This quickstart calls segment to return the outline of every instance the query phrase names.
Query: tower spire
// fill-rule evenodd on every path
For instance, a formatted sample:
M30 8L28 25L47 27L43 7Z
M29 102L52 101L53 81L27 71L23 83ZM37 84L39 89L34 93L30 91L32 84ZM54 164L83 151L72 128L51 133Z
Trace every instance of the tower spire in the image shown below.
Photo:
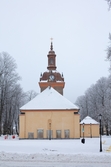
M50 49L52 52L53 48L53 41L52 43L53 39L54 38L50 38L51 40L51 45Z

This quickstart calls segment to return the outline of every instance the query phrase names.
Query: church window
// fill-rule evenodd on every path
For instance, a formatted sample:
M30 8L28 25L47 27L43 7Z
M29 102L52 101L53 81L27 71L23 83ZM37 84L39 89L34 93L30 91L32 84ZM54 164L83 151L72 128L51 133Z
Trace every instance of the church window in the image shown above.
M42 139L43 137L44 132L43 129L38 129L37 132L37 137L38 139Z
M48 139L53 138L53 130L47 130L47 137Z
M56 130L56 138L60 139L61 137L61 130Z
M68 129L66 130L64 130L64 136L65 138L69 138L70 132L70 130Z
M34 133L30 132L28 134L28 138L31 139L35 138L34 137Z

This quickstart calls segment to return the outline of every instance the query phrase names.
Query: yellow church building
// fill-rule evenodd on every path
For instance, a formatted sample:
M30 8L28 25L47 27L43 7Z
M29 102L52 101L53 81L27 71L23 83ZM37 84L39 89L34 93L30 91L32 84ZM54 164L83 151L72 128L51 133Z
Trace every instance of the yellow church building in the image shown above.
M51 41L51 45L50 50L47 56L48 58L48 64L47 71L45 71L42 75L41 73L39 84L41 92L33 99L25 105L20 108L19 127L19 138L22 139L69 139L80 138L80 124L79 119L80 121L80 115L78 114L79 108L63 96L63 91L65 84L63 74L61 74L55 69L57 69L56 64L56 55L54 51L53 50L53 45Z

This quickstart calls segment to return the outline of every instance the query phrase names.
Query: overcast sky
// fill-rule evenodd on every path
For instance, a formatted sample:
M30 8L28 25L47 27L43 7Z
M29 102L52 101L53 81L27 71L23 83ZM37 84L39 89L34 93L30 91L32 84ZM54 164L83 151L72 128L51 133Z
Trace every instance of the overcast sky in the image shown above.
M106 0L0 0L0 52L5 51L9 53L15 60L17 64L17 71L22 78L21 85L24 91L34 90L38 93L41 91L38 84L40 76L40 73L46 71L48 62L47 59L47 55L50 49L50 38L53 37L53 42L54 50L57 56L56 58L57 62L57 71L64 74L65 81L64 96L70 100L70 101L75 102L78 96L83 95L86 90L99 79L104 76L106 78L109 74L108 70L109 66L109 62L105 61L106 55L106 49L109 43L108 37L111 30L111 11L108 11L108 6Z

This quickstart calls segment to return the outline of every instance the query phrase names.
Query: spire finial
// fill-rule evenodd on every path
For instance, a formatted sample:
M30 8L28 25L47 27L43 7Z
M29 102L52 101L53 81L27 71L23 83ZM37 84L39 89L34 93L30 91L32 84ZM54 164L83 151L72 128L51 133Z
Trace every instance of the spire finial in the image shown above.
M53 42L52 44L53 38L50 38L51 42L51 45L50 50L53 50Z

